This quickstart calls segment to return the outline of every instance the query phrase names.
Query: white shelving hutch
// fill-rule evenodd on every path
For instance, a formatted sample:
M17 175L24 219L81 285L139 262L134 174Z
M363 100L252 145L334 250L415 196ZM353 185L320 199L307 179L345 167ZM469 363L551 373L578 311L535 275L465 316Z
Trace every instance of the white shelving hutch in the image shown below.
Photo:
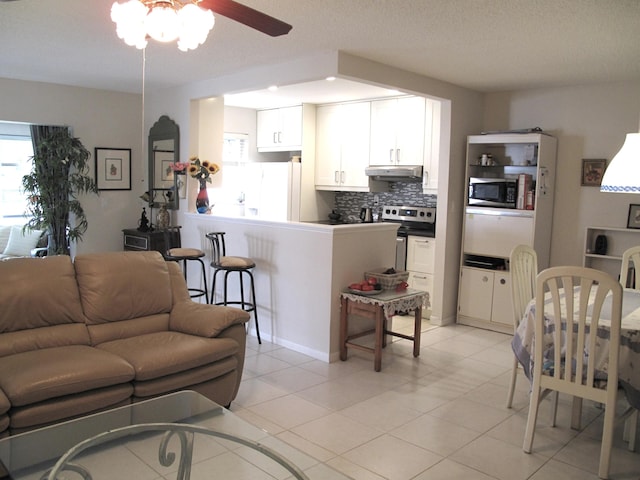
M506 333L513 333L513 320L508 259L512 248L520 243L533 246L538 255L540 269L547 268L549 261L557 142L554 137L540 133L505 133L501 134L473 135L468 137L466 174L465 209L458 302L458 323L485 328ZM516 178L520 174L529 174L535 183L534 210L470 206L466 200L469 178ZM491 155L493 162L489 165L484 165L479 161L483 154Z

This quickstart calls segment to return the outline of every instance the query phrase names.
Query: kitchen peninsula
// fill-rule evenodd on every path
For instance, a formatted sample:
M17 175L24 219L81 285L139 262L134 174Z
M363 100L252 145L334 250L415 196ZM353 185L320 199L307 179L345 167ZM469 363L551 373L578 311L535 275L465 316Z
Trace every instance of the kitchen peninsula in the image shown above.
M214 231L226 232L227 255L247 256L255 260L256 267L254 271L261 337L325 362L337 361L339 357L340 292L349 284L362 279L365 271L394 265L397 225L389 223L371 223L330 225L314 223L258 220L253 218L189 214L183 216L182 245L197 247L211 251L204 234ZM230 295L239 295L235 280L229 282ZM190 282L198 282L195 272ZM255 334L252 321L249 334Z

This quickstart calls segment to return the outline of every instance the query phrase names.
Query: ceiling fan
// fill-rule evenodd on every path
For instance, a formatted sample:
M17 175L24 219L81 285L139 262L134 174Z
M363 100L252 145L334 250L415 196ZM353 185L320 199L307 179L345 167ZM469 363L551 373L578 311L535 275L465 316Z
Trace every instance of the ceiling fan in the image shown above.
M287 34L292 28L292 26L282 21L232 0L201 0L198 4L198 6L236 21L269 35L275 37Z
M274 37L287 34L293 28L289 24L232 0L125 0L123 4L116 0L111 7L111 19L116 23L118 36L128 44L140 49L146 48L148 37L161 42L178 41L178 48L183 51L191 50L204 43L215 22L214 12Z

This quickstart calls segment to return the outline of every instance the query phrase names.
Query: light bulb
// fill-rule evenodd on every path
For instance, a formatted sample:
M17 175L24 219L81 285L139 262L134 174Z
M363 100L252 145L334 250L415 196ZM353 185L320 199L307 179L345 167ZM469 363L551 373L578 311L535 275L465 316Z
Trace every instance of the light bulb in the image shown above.
M170 42L176 40L180 34L180 30L178 18L176 11L172 8L168 7L154 7L148 14L144 23L147 33L154 39L161 42Z

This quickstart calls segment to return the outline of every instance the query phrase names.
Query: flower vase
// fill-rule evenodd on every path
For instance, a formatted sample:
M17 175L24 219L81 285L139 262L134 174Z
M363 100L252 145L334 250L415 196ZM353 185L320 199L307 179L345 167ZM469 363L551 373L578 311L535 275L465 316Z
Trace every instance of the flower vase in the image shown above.
M205 179L199 179L199 190L196 199L196 208L197 212L203 214L209 212L209 200L206 183L207 183Z

